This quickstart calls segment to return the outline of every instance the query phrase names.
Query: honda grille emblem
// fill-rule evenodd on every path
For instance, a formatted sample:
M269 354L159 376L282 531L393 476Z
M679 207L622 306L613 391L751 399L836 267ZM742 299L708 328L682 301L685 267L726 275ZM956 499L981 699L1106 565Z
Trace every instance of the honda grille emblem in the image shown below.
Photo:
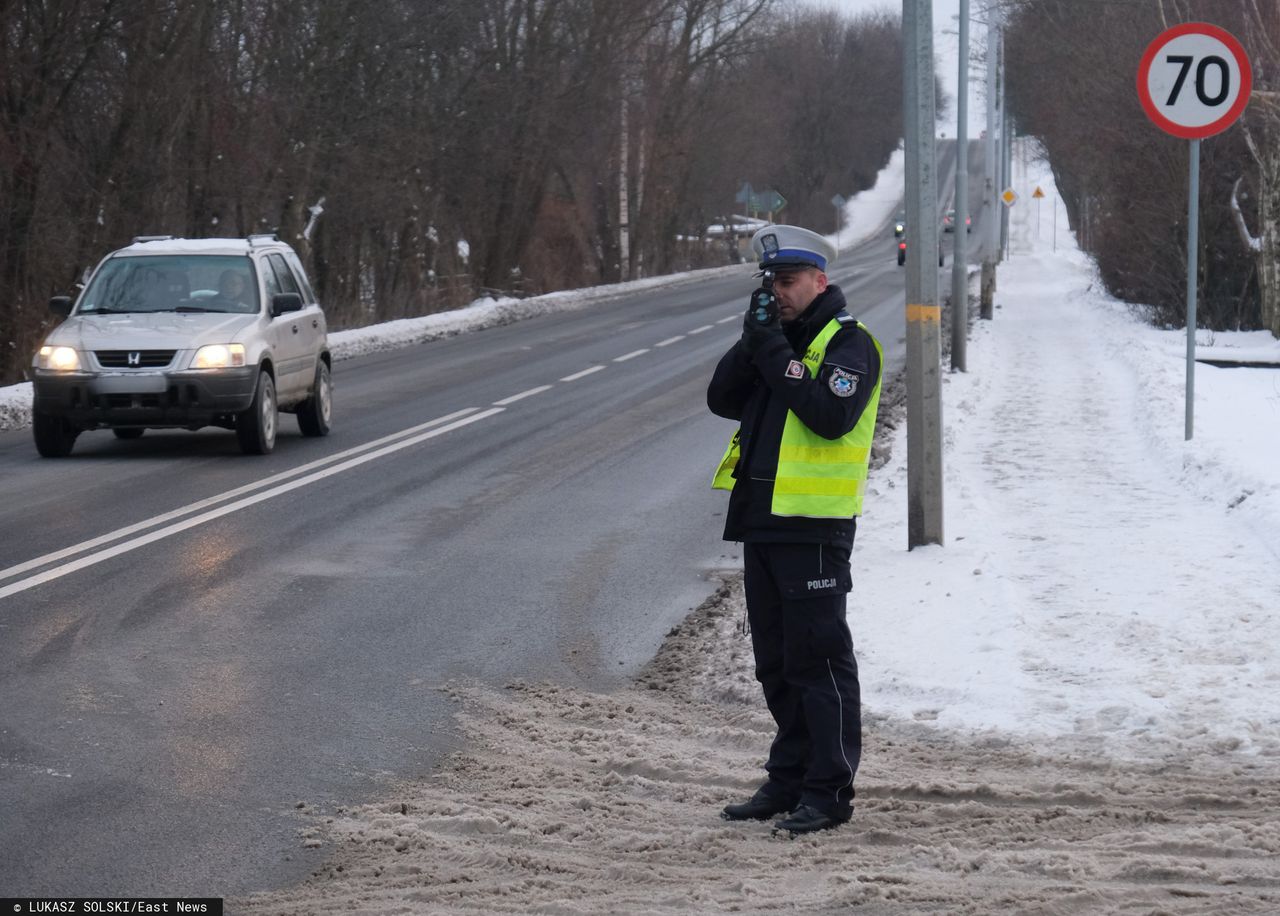
M141 353L138 351L130 351L127 355L127 365L130 367L139 367L141 362Z

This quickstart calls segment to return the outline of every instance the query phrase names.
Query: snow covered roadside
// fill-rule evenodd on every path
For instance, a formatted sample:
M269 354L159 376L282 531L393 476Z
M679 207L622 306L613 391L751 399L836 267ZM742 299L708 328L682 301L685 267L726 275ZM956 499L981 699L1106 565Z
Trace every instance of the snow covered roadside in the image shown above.
M850 623L860 638L865 703L878 712L960 730L1074 738L1095 753L1146 760L1192 757L1210 769L1228 752L1241 752L1280 772L1280 463L1280 371L1197 366L1197 426L1193 442L1183 442L1184 332L1152 330L1101 291L1090 262L1068 241L1052 253L1046 232L1038 243L1026 208L1015 217L1013 257L1001 267L996 320L978 323L969 346L969 373L944 376L947 547L906 552L906 495L899 474L877 475L855 553L855 568L876 571L860 584ZM1214 345L1257 344L1256 335L1218 334ZM906 454L901 429L893 453ZM1036 181L1053 193L1048 175Z
M893 432L891 459L877 470L854 555L855 584L849 612L863 680L865 747L854 820L836 832L792 841L771 837L767 824L725 824L718 807L756 786L772 730L752 675L737 576L671 634L658 657L631 688L604 696L546 684L452 685L467 748L424 779L394 787L377 803L336 810L307 809L302 842L332 851L326 865L304 884L235 903L248 913L654 913L723 912L886 913L1275 913L1280 904L1280 651L1277 478L1273 370L1200 368L1197 439L1182 442L1180 334L1149 329L1098 291L1087 258L1038 246L1021 216L1015 222L1013 258L1001 268L997 318L975 327L967 374L945 376L948 544L906 552L905 431Z

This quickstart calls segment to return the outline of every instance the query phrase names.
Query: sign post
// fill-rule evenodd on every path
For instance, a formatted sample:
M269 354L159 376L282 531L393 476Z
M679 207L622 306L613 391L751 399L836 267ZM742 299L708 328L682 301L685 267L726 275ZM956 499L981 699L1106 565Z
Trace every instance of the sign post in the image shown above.
M1194 379L1198 244L1198 213L1200 141L1224 131L1241 115L1249 100L1252 87L1251 67L1243 47L1233 35L1210 23L1192 22L1173 27L1160 34L1146 49L1137 73L1137 92L1148 117L1161 129L1174 136L1190 141L1189 166L1186 391L1185 400L1185 441L1193 437Z
M837 248L839 248L839 234L842 228L841 211L847 202L846 198L837 193L830 198L830 202L835 210L835 229L837 244Z

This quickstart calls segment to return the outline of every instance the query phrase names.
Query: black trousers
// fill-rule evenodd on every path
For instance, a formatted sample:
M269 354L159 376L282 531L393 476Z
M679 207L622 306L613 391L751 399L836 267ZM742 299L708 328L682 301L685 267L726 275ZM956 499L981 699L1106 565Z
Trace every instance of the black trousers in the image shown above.
M830 813L847 814L854 798L853 781L861 755L861 717L858 673L846 617L846 595L851 587L849 550L828 545L744 542L745 593L755 660L755 672L778 730L765 767L769 776L766 791Z

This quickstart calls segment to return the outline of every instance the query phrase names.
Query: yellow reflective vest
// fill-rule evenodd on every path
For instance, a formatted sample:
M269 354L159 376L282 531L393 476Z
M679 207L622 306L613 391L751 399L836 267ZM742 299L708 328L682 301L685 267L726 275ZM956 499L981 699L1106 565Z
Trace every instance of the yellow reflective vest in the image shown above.
M865 326L842 313L828 322L807 349L803 362L811 377L816 377L830 340L847 323L855 323L871 337L882 363L872 393L855 427L837 440L827 439L810 430L793 411L788 411L779 448L777 472L773 489L771 512L775 517L850 518L861 514L883 375L883 349ZM733 472L740 457L740 428L734 435L714 477L713 488L731 490L734 484Z

